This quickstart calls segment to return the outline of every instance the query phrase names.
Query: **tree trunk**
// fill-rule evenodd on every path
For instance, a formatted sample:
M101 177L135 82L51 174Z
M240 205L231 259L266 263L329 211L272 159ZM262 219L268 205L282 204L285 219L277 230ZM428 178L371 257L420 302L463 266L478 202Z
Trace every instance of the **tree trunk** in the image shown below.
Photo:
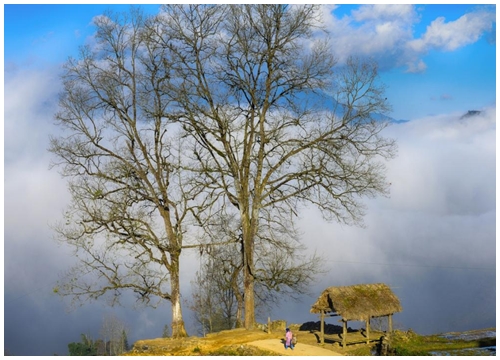
M245 266L244 279L244 292L245 314L245 328L248 330L253 330L255 322L255 314L254 291L254 279L247 266Z
M251 226L252 225L248 224L247 231L245 231L245 225L243 230L244 252L244 287L245 321L245 327L247 330L251 330L254 328L255 320L255 312L254 289L254 276L252 272L253 266L253 255L254 249L253 242L254 238L252 235Z
M235 327L236 328L240 328L244 327L243 316L243 309L244 305L243 298L239 289L236 286L235 293L234 291L237 302L236 320Z
M188 336L187 332L186 332L182 315L180 292L179 269L179 263L180 251L177 255L172 253L171 258L171 267L172 269L170 273L171 291L172 324L171 326L173 338L186 337Z

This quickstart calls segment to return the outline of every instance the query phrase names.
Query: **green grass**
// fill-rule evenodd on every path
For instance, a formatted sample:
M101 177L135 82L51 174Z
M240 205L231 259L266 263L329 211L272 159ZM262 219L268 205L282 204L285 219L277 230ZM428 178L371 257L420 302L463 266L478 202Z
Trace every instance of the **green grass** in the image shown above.
M371 347L365 346L361 346L363 347L352 348L354 349L349 349L346 351L346 355L353 356L372 356L372 354Z
M490 338L475 340L450 340L437 335L432 335L426 336L413 333L403 336L400 334L396 333L393 338L392 345L393 354L400 356L421 356L432 355L429 353L436 351L442 352L451 351L455 352L459 350L495 345L496 343L496 338Z

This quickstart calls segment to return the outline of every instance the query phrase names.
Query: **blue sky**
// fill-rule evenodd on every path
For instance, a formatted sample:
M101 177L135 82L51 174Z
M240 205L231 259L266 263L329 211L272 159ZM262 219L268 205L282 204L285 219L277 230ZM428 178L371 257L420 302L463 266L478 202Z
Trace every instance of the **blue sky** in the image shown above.
M387 177L392 184L390 197L366 200L365 228L348 227L322 221L319 213L307 208L298 220L304 242L310 250L327 254L331 272L316 281L310 295L293 304L281 304L257 321L266 321L268 316L296 323L319 320L309 315L309 308L325 287L360 283L383 282L389 284L402 301L403 312L395 316L395 328L411 328L420 333L457 331L496 326L496 41L496 5L397 5L393 6L327 5L322 10L323 20L331 35L331 42L340 63L349 55L372 57L379 63L381 80L387 85L386 95L393 108L392 117L411 121L388 127L386 134L398 141L398 156L387 164ZM65 183L56 170L49 170L51 155L47 152L49 135L58 131L53 122L60 85L61 66L69 56L77 56L78 47L90 41L93 33L92 18L109 9L127 11L130 5L4 5L4 249L4 349L15 355L38 355L67 354L67 343L79 340L82 332L98 337L102 318L109 313L126 320L130 329L129 342L161 336L164 325L170 322L170 306L157 309L110 308L100 302L67 312L68 303L51 293L60 275L74 263L70 249L55 242L49 225L59 220L70 199ZM199 264L195 254L186 253L181 264L182 280L181 291L187 299L191 290L190 281ZM183 303L188 333L196 333L189 310ZM460 118L468 110L482 110L479 116ZM142 6L148 14L158 11L159 5ZM124 302L134 305L130 297Z
M102 14L107 10L120 11L127 11L132 5L45 5L4 5L4 39L5 63L15 62L27 64L36 61L41 61L45 63L61 63L70 55L77 56L78 46L83 45L87 37L92 35L93 30L92 23L92 17ZM141 6L145 11L153 13L158 11L160 5L151 5L147 6Z
M339 48L339 58L349 54L371 56L380 62L382 81L388 86L387 95L393 107L392 116L397 119L411 119L448 112L478 109L494 104L496 84L495 5L399 5L400 9L396 11L380 6L338 5L330 8L325 15L328 29L332 31L332 41L334 48ZM108 9L125 12L131 5L97 5L4 5L5 27L5 63L7 70L12 64L35 67L61 64L70 55L77 55L78 45L83 45L94 29L91 25L92 18ZM158 11L159 5L141 5L148 14ZM418 72L409 72L409 62L422 67ZM418 49L411 50L411 44L420 41ZM391 29L388 33L383 31L384 26ZM429 29L434 24L432 36ZM351 45L345 50L346 42ZM370 39L367 43L364 35ZM457 46L449 46L456 42Z

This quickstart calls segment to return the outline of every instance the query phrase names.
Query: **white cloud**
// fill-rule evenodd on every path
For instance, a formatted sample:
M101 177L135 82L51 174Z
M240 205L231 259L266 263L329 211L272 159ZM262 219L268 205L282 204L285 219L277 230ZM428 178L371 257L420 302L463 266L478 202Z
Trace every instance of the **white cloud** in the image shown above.
M491 31L495 18L495 14L491 12L481 11L467 13L455 21L447 22L444 17L439 17L428 26L425 34L419 39L415 39L408 43L409 48L421 54L433 49L448 51L452 51L475 42L486 32Z
M314 26L321 27L331 28L332 24L331 22L332 18L331 13L332 12L338 7L338 5L328 4L324 4L326 5L319 6L317 9L316 17L319 21L317 23L313 23ZM302 5L292 4L291 8L297 7Z
M337 17L335 13L336 8L328 8L329 12L325 12L325 25L330 33L333 50L341 63L350 56L369 56L386 60L392 63L397 62L400 57L399 53L405 44L411 37L411 27L417 14L411 5L363 5L349 15L345 15L341 18Z
M5 254L5 284L12 292L26 292L40 286L50 287L57 278L57 271L63 270L63 265L69 263L67 249L59 248L52 238L52 234L48 226L59 217L68 198L65 188L65 184L56 171L49 171L48 136L54 129L52 125L58 89L55 73L49 70L43 71L15 69L5 75L5 123L4 206L6 210L4 218Z
M413 6L408 4L391 5L379 4L373 5L362 5L359 9L352 12L353 18L357 21L364 21L371 20L380 21L391 20L397 19L401 21L414 21L415 15L415 11Z
M391 202L395 208L403 211L409 209L442 215L465 214L480 214L494 210L494 201L491 200L495 190L495 110L488 110L481 115L462 119L460 114L430 117L395 126L390 131L400 140L399 157L389 164L389 175L393 180Z
M431 49L442 51L452 51L475 42L486 33L490 31L495 20L495 13L487 10L479 10L466 14L457 20L448 22L442 17L438 17L429 25L425 34L419 39L414 39L413 28L421 19L414 5L362 5L348 15L337 17L336 12L339 6L331 6L323 8L323 17L325 25L330 33L332 46L336 55L341 63L351 56L371 57L377 60L381 69L403 66L407 66L407 72L415 73L425 71L426 66L421 58Z
M420 73L425 72L426 68L427 70L427 66L422 59L421 61L421 59L416 62L409 62L405 65L407 65L407 69L406 72L411 73Z
M4 129L5 133L5 159L6 163L22 157L43 156L48 144L48 135L52 128L53 118L58 92L60 88L56 73L52 68L41 71L14 68L5 74L4 116L5 120Z

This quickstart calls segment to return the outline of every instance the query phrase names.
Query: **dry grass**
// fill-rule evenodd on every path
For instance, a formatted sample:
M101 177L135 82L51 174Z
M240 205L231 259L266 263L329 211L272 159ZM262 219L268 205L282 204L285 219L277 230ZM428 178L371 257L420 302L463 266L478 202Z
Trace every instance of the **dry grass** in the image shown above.
M193 337L178 339L162 338L138 341L134 344L134 348L126 355L131 356L155 356L159 355L182 356L217 355L216 353L220 351L230 354L234 352L234 355L274 355L249 346L240 346L249 342L267 339L279 339L283 336L279 334L268 334L260 330L248 331L244 329L235 329L207 335L205 338Z

